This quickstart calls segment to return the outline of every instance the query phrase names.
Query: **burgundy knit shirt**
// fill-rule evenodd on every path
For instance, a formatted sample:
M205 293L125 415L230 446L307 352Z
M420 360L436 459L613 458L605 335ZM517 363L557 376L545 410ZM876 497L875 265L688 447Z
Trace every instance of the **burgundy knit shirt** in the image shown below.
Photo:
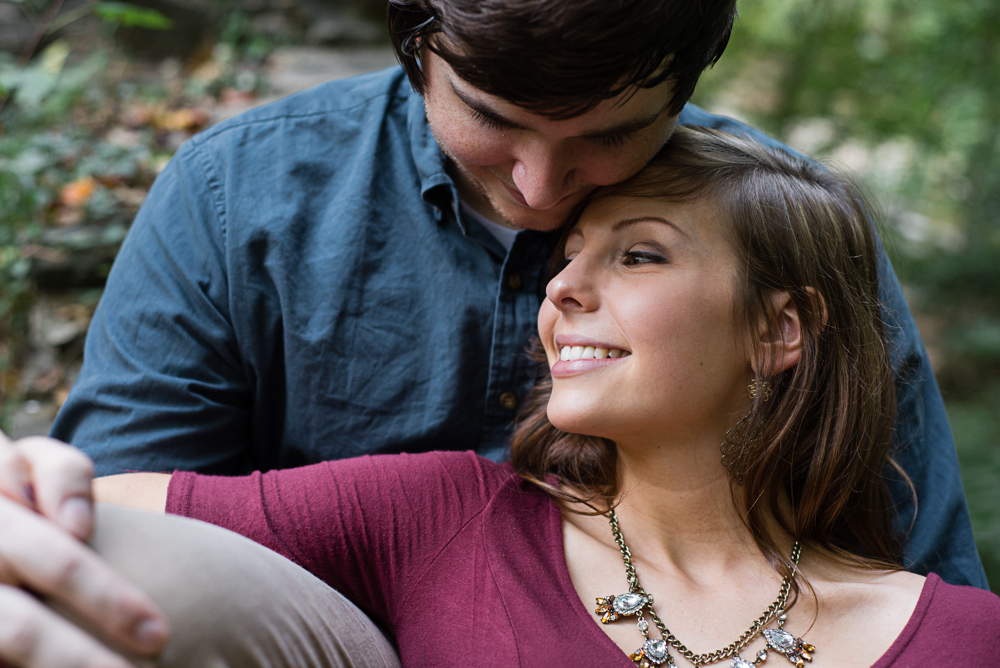
M356 458L235 478L205 476L184 472L174 473L169 486L167 512L203 520L240 533L294 561L347 597L396 636L403 667L446 666L480 667L513 666L636 668L634 664L600 628L597 617L581 603L569 576L564 555L560 510L545 494L519 479L508 465L498 465L470 453L429 453ZM946 584L933 574L928 577L911 619L874 668L924 668L928 666L1000 666L1000 598L986 591Z

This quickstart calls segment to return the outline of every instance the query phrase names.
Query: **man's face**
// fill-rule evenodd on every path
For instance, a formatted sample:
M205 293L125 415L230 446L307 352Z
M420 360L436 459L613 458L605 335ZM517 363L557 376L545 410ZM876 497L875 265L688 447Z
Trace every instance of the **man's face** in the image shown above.
M665 145L678 119L667 111L671 95L670 82L629 92L603 102L587 113L565 120L554 120L528 111L485 93L460 79L446 62L428 49L420 62L425 76L425 109L432 132L457 169L454 175L461 198L483 216L516 228L549 231L562 225L575 205L597 186L615 184L637 173Z

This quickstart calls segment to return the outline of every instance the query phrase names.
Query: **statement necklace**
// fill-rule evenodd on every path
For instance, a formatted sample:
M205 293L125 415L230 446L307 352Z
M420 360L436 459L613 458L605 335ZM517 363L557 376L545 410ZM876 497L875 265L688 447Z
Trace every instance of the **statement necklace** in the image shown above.
M626 616L635 615L638 619L637 625L644 638L644 644L629 657L641 668L660 666L677 668L669 652L671 647L697 667L735 656L729 668L754 668L768 659L768 650L773 650L783 655L798 668L803 668L805 661L811 661L815 647L783 630L787 617L785 606L791 586L790 577L784 577L777 598L736 641L725 647L710 653L696 654L684 646L667 628L653 608L654 599L642 587L636 574L630 551L623 538L615 511L610 509L609 519L613 535L623 557L629 589L628 593L597 598L597 612L601 622L607 624ZM767 646L759 651L751 663L738 654L759 632L763 633ZM649 624L643 615L645 609L661 634L661 639L650 639ZM801 545L796 541L793 546L791 556L792 563L797 566L801 552ZM762 629L774 619L778 621L776 629Z

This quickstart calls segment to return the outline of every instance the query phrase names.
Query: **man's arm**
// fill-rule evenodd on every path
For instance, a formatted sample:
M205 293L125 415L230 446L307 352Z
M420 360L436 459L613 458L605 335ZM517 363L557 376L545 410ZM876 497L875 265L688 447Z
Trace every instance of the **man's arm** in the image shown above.
M83 368L53 427L52 436L80 448L95 461L98 476L133 470L160 471L191 469L223 473L248 468L250 390L230 316L224 214L217 189L219 180L193 140L183 147L158 178L137 217L111 271L106 288L88 332Z
M149 597L111 570L80 540L88 538L93 528L93 510L90 486L92 463L78 451L46 438L29 438L13 443L0 431L0 659L8 665L29 668L63 668L67 666L102 666L128 668L132 665L96 638L72 625L39 600L39 596L61 604L79 615L103 640L141 657L153 657L165 644L169 631L166 619Z

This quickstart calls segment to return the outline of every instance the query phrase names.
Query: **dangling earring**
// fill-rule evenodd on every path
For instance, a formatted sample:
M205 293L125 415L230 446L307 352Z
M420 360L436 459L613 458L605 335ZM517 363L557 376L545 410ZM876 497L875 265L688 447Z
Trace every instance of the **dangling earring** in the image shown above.
M721 458L721 463L736 479L739 485L743 483L743 461L748 450L759 442L759 438L748 442L746 431L752 408L735 426L726 433L725 440L720 446ZM748 394L751 399L755 399L759 396L762 402L766 402L772 397L772 390L768 381L754 378L748 386Z
M748 386L748 390L749 398L754 399L759 395L761 398L762 402L766 402L772 397L772 390L768 381L763 379L758 379L754 378Z

